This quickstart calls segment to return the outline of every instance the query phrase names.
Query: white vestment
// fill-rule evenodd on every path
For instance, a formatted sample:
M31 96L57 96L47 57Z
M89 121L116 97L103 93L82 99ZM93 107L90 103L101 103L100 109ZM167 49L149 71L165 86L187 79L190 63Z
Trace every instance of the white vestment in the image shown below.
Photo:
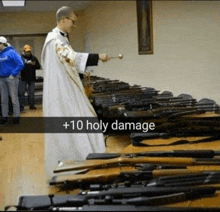
M71 47L67 39L59 33L60 31L57 27L48 34L42 51L41 62L44 73L43 98L43 117L95 117L97 116L88 98L85 94L83 86L78 73L84 73L88 56L88 53L76 53ZM45 133L44 141L45 149L44 159L47 178L51 178L53 175L53 170L58 166L58 161L76 159L76 160L85 159L89 153L101 153L105 152L105 147L103 135L102 133L53 133Z

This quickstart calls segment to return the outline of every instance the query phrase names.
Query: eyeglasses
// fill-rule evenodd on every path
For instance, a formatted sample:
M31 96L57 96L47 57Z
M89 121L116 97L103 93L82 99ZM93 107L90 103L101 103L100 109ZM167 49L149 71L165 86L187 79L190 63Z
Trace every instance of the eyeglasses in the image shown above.
M76 21L68 17L65 18L71 20L73 25L76 25Z

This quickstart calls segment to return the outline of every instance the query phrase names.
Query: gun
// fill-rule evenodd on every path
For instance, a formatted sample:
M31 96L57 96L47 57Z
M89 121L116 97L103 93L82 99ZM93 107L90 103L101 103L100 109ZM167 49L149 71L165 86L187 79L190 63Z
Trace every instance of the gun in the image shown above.
M139 180L147 179L151 179L153 177L152 172L152 171L157 170L168 170L169 168L169 172L172 176L173 169L180 171L180 169L182 169L186 170L187 168L186 166L180 165L174 165L154 164L135 164L135 168L139 167L137 168L139 169L124 171L116 171L109 174L86 175L82 175L89 171L89 169L80 170L64 173L60 179L60 175L56 176L53 177L49 183L51 184L49 185L61 185L61 189L67 190L71 189L80 188L88 188L88 183L92 182L96 179L101 182L113 181L119 183L119 182L124 183L128 186L135 183ZM178 173L182 173L184 172L180 172Z
M86 157L87 160L102 159L109 159L121 157L129 158L144 157L183 157L202 158L212 158L215 156L220 155L220 151L206 150L173 150L171 151L162 151L148 152L130 153L92 153L88 154L87 159Z
M104 160L75 160L63 161L59 162L58 166L54 171L54 173L58 173L61 172L78 170L83 169L95 169L100 168L117 167L125 165L129 165L132 166L133 164L144 163L148 163L155 164L161 163L161 157L148 157L128 158L124 158L121 157L112 159ZM188 158L181 158L167 157L162 159L162 160L164 164L181 165L193 166L196 165L219 165L220 161L210 160L204 160Z
M123 82L114 82L116 83L109 84L105 83L104 85L96 86L98 87L94 86L93 85L94 93L99 92L97 93L104 92L113 92L121 90L127 89L131 86L127 83Z
M191 109L189 110L171 110L163 111L161 110L160 112L156 113L150 110L144 111L146 110L140 111L126 111L126 110L121 112L121 116L126 117L134 118L138 119L142 118L161 118L166 117L171 118L175 118L188 115L201 114L206 112L206 111Z
M45 196L47 195L35 196L20 196L18 206L15 207L19 210L56 210L62 208L67 208L87 206L94 205L109 205L107 206L116 205L122 205L137 206L142 205L155 206L163 205L190 200L206 197L213 196L219 188L213 187L207 187L203 188L195 187L194 188L190 187L166 188L151 188L136 188L110 189L107 191L100 191L95 193L89 192L83 192L80 194L75 195L71 195L57 196L53 195ZM7 206L6 210L11 206Z
M216 129L216 130L211 127L204 127L203 130L195 130L189 131L191 130L186 131L178 132L175 131L166 133L164 132L156 132L150 133L152 132L142 133L132 133L130 134L131 144L134 146L141 146L140 142L144 140L157 138L161 138L166 139L172 137L209 137L207 136L219 137L219 130ZM202 128L201 126L200 128ZM143 145L144 147L144 144Z
M54 210L59 211L69 211L67 210L74 211L96 211L94 212L101 211L145 211L155 212L168 211L174 211L193 212L197 210L201 212L219 212L219 207L177 207L177 208L152 206L145 206L123 205L119 205L113 204L115 205L108 205L108 207L105 206L107 205L85 205L81 207L60 207L54 208Z
M78 174L74 175L71 173L68 175L60 175L54 176L50 182L48 183L51 185L57 185L61 186L66 185L70 186L75 187L79 186L79 182L84 184L90 183L101 182L103 183L110 182L117 179L124 180L129 180L133 182L144 180L144 181L148 181L161 176L165 176L169 175L169 177L164 177L164 179L171 181L171 183L167 183L172 185L172 183L176 183L175 179L179 180L178 179L179 176L181 181L182 178L185 178L189 181L185 183L189 183L190 179L195 179L201 178L206 182L208 183L213 182L211 178L215 178L215 182L220 182L220 173L217 171L201 172L200 170L170 169L166 169L164 170L142 171L117 171L109 173L100 174L94 175ZM169 179L171 175L178 175L178 177Z
M175 176L164 176L156 178L149 182L148 182L147 186L165 186L170 187L175 186L173 187L181 186L198 185L203 184L201 185L219 183L220 181L220 172L218 171L203 171L201 172L199 174L199 172L191 174L187 174Z
M172 170L171 175L169 172L167 176L164 176L156 177L151 180L146 178L142 178L137 175L137 178L133 178L135 179L129 177L129 171L125 178L123 178L119 181L108 184L99 183L89 185L89 190L92 191L96 191L107 190L111 188L115 188L134 187L176 187L191 186L200 185L215 184L220 182L220 172L218 171L201 171L200 173L198 169L196 172L185 170L181 173L178 169L176 173L174 172L176 171Z

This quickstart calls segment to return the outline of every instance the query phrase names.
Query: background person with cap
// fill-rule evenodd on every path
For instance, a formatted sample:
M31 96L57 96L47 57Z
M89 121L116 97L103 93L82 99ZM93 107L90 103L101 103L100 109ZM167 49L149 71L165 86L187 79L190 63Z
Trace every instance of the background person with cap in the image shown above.
M15 124L19 124L19 120L20 110L18 95L19 73L20 71L24 66L23 62L19 54L15 51L11 45L7 43L7 39L1 35L0 40L0 85L1 99L2 113L2 117L0 121L0 124L4 124L8 122L8 98L10 94L13 106L13 123Z
M21 71L21 76L19 84L19 92L20 110L21 112L25 112L24 108L25 102L24 93L25 95L25 91L27 88L28 96L28 100L29 108L32 109L36 109L35 104L34 94L35 84L36 73L36 69L40 69L40 64L37 58L34 55L33 56L31 51L32 49L30 45L26 45L23 47L23 51L21 56L25 64L24 63L24 67Z

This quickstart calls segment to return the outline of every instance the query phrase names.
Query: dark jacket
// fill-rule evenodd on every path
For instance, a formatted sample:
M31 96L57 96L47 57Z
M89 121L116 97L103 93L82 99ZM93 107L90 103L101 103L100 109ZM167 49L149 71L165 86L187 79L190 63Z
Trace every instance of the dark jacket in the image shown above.
M31 82L35 81L36 75L36 69L40 69L41 67L39 62L37 58L31 54L31 55L32 56L28 57L23 54L21 55L23 60L25 64L23 69L21 71L21 79L22 81ZM30 61L28 60L35 61L35 66L28 64L27 65L27 61Z
M19 54L14 50L12 46L9 46L4 49L4 50L0 52L0 77L7 77L11 75L15 77L24 66L23 62Z

